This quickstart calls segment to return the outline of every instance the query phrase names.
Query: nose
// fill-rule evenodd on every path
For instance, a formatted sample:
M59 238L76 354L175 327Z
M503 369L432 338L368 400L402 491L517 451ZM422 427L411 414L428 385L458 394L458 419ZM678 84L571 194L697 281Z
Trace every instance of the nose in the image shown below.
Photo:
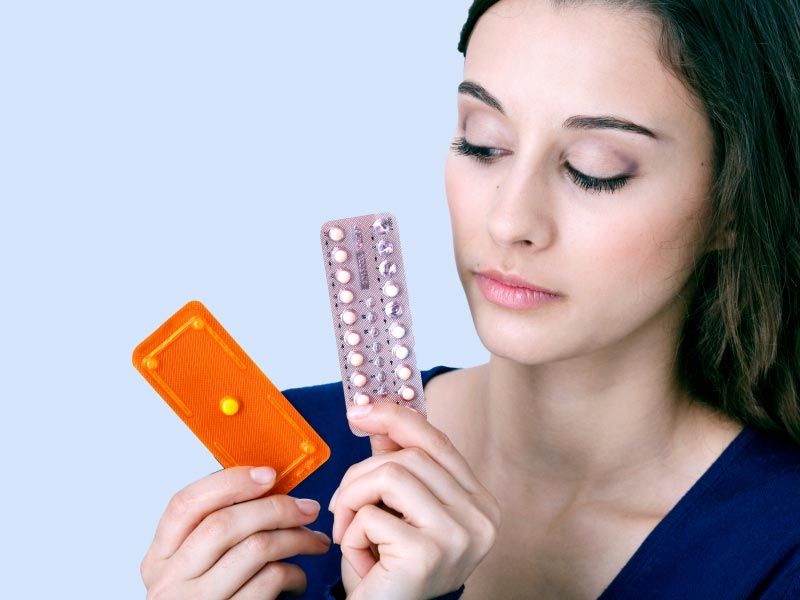
M486 227L491 237L499 246L507 248L516 246L540 250L551 244L555 234L554 222L549 204L546 186L540 184L535 173L529 170L525 173L515 175L511 173L498 184L494 197L486 217Z

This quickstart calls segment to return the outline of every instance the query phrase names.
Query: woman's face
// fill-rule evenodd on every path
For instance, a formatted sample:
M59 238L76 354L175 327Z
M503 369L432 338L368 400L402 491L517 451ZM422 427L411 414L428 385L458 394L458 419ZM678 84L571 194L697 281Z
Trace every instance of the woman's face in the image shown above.
M528 365L583 354L614 344L645 328L678 327L685 311L678 295L687 284L689 273L706 246L713 136L706 116L696 109L689 92L659 61L656 48L658 31L655 21L641 14L588 5L555 11L546 1L502 0L481 17L470 39L463 79L484 89L468 86L459 94L457 136L479 150L462 145L462 150L488 155L490 163L451 150L446 167L446 190L453 231L457 267L480 339L491 352ZM512 308L491 302L482 292L477 273L490 269L520 277L535 285L561 293L558 299L532 308ZM656 137L630 130L564 124L575 117L616 117L650 130ZM580 176L601 179L630 178L614 191L587 189L578 184Z

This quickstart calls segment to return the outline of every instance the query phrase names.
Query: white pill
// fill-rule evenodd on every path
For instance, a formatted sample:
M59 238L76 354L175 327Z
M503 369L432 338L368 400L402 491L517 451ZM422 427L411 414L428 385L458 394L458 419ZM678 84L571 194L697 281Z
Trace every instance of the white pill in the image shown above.
M336 276L337 281L341 283L345 284L349 282L351 278L351 273L347 270L344 269L337 271Z
M403 360L408 357L409 353L409 349L403 345L395 345L392 350L394 356L401 360Z
M330 239L337 242L342 240L344 237L344 231L338 227L334 227L329 230L328 235Z
M338 298L343 304L348 304L352 302L354 298L354 295L352 291L348 289L344 289L339 292Z
M405 381L411 378L412 370L406 365L401 365L395 369L395 373L398 378Z
M406 331L404 327L398 323L393 323L390 327L390 334L396 339L400 339L404 337L406 333Z
M359 392L354 395L354 400L356 404L361 405L365 405L370 402L370 398L368 395L361 392Z
M401 396L404 400L408 401L412 400L415 396L414 388L404 385L399 390Z
M395 282L390 281L385 283L382 289L383 293L388 297L394 298L398 295L399 291L399 287Z
M342 313L341 318L344 323L348 325L351 325L355 323L357 319L357 316L355 312L351 310L347 310Z
M362 365L364 361L364 355L358 352L352 351L348 354L348 360L351 365L357 367Z
M350 378L352 384L357 387L363 387L367 382L367 377L363 373L357 372L352 374Z
M353 331L348 331L345 335L345 340L349 346L355 346L359 344L361 340L361 336L357 332Z
M349 256L346 250L339 248L334 248L331 254L334 261L338 263L343 263L347 260Z

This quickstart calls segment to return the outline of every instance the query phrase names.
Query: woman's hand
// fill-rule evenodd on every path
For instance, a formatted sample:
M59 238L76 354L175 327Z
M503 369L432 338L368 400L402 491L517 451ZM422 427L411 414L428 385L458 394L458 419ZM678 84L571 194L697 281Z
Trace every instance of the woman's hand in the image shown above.
M274 470L266 468L233 467L214 473L187 486L173 497L159 523L154 539L141 564L141 575L148 591L147 600L187 599L275 599L281 591L306 591L306 575L297 565L275 561L298 554L322 554L328 551L331 541L323 534L319 535L304 526L317 519L319 505L314 502L297 503L294 498L284 495L263 496L274 484Z
M499 503L476 478L468 464L446 435L434 427L420 413L395 404L373 404L369 413L359 418L348 414L352 424L371 434L373 456L350 467L332 498L331 509L334 514L333 541L341 545L343 583L350 599L417 600L432 598L459 588L493 546L501 519Z

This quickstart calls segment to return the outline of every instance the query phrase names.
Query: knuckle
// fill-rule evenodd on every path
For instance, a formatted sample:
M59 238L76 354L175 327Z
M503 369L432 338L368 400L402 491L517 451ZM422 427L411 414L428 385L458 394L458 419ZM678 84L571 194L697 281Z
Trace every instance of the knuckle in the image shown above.
M229 514L221 509L206 516L201 523L200 528L200 534L206 538L214 538L223 537L230 531L233 526L233 520Z
M419 447L414 446L405 449L401 451L401 452L409 457L412 461L417 462L423 461L429 458L429 454Z
M247 537L243 542L245 552L258 555L262 555L268 553L272 548L272 542L270 534L267 532L257 532Z
M443 432L437 429L433 434L432 441L431 439L432 448L437 452L443 452L449 450L452 446L450 438Z
M187 491L181 490L174 495L169 502L166 511L167 517L174 520L182 518L189 513L193 504L193 500Z
M143 559L140 564L139 570L141 578L147 587L150 579L151 565L150 553L148 552Z
M479 532L485 548L491 548L494 544L496 540L498 532L498 529L493 518L484 514L479 525Z
M270 511L279 518L281 518L285 515L291 514L291 508L289 503L295 504L288 496L282 494L280 495L272 495L265 497L262 499L265 505L265 510Z
M457 525L448 530L448 535L450 542L457 550L460 554L468 548L469 548L471 540L469 532L464 527Z
M399 479L403 477L406 472L405 468L395 461L388 461L382 465L376 470L382 482L389 484L396 483Z

